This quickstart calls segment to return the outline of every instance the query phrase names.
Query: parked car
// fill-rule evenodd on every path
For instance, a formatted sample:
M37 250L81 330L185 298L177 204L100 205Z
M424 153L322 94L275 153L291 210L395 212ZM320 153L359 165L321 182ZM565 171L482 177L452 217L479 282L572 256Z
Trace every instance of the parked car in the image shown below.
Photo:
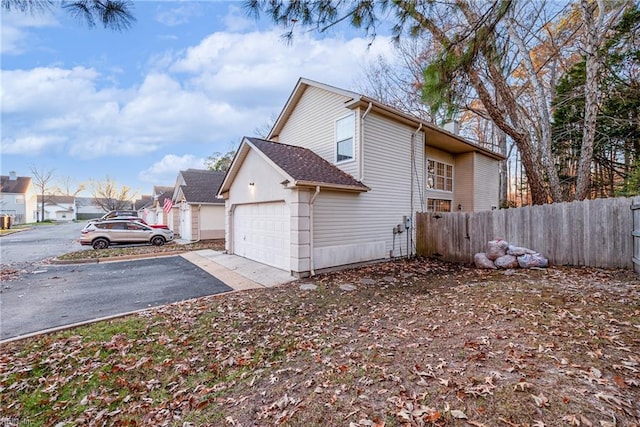
M137 217L136 216L133 220L137 221L152 228L169 229L169 227L165 224L148 224L144 219Z
M111 210L101 217L97 218L90 219L89 222L101 221L109 219L121 218L132 217L138 217L138 212L134 210Z
M174 234L172 230L161 228L153 228L135 220L128 220L117 219L95 222L90 222L82 229L80 243L83 245L89 245L96 249L105 249L112 245L140 243L148 243L153 245L160 246L174 239Z

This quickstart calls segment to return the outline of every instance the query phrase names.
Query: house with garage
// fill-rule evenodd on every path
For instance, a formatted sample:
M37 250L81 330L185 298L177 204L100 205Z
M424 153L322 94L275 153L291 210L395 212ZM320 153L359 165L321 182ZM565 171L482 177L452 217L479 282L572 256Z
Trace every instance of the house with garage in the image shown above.
M223 199L217 197L218 190L225 176L225 172L193 169L188 169L179 172L171 199L163 203L164 212L170 220L167 225L183 240L195 241L215 239L225 238L224 221L225 204Z
M38 195L37 198L38 201L37 206L37 216L39 219L43 219L41 208L42 210L43 205L42 201L44 201L44 220L59 221L72 221L76 219L76 200L75 196L59 195L44 195L44 199L42 195Z
M167 214L163 209L166 200L171 200L174 191L174 187L168 186L154 186L149 200L138 208L138 215L150 224L168 224L167 219Z
M226 251L277 267L303 277L324 269L375 260L404 256L413 252L414 231L413 220L416 212L435 211L478 211L494 209L499 204L499 165L504 156L481 144L472 142L411 115L399 111L366 96L306 79L300 79L266 139L244 137L219 191L225 202Z
M8 215L11 219L11 224L23 224L37 220L36 214L37 212L37 195L32 183L32 178L17 176L16 172L12 171L7 175L0 176L0 216Z

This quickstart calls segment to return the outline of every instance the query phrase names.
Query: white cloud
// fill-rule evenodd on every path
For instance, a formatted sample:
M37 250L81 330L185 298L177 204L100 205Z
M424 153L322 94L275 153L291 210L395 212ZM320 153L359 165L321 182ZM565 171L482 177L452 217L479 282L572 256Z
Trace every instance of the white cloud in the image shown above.
M248 18L244 10L240 7L236 5L230 5L227 14L223 20L226 31L235 32L240 32L248 30L255 27L256 23L254 19Z
M192 17L201 15L202 11L201 8L197 2L188 2L186 3L182 3L180 6L167 9L168 8L163 8L158 11L155 16L156 20L164 25L172 27L187 24Z
M167 154L160 160L147 169L140 172L138 176L141 181L155 184L164 183L167 185L173 184L177 177L179 171L191 168L198 169L203 169L204 165L205 159L188 154L180 156L172 154Z
M364 38L345 40L339 37L334 38L314 39L310 33L297 34L292 45L287 45L282 41L280 28L266 32L236 33L215 33L209 36L198 45L188 49L169 69L176 73L187 73L192 75L191 84L212 95L221 96L248 104L290 91L299 77L306 77L348 89L356 71L360 69L364 62L375 58L379 55L390 56L392 47L389 38L379 37L373 45L368 48L369 40ZM283 102L281 95L276 101Z
M45 67L22 70L3 70L0 92L3 136L3 153L14 152L26 147L39 153L55 150L77 159L132 157L175 150L182 145L201 145L207 152L226 151L224 147L245 135L252 136L256 128L270 121L271 117L279 112L299 77L306 77L349 90L365 59L390 54L391 45L387 39L379 37L371 48L367 49L369 40L364 38L345 40L339 37L316 40L308 33L301 33L290 47L281 41L279 28L264 32L239 33L217 32L205 38L197 45L180 52L168 52L161 54L139 84L124 88L117 87L117 76L102 70L80 66L71 68ZM154 177L165 159L140 175ZM201 159L184 156L174 158L188 163L192 161L202 167ZM172 169L171 174L187 167L177 166Z
M36 39L29 32L23 29L28 29L57 26L58 23L53 15L48 13L37 14L25 13L14 11L8 12L3 9L2 21L0 28L0 53L3 55L20 55L33 48Z
M42 152L46 147L50 147L64 142L64 138L52 136L29 135L22 137L18 137L14 139L7 138L3 138L1 142L1 152L6 155L13 154L19 154L23 155L36 156Z

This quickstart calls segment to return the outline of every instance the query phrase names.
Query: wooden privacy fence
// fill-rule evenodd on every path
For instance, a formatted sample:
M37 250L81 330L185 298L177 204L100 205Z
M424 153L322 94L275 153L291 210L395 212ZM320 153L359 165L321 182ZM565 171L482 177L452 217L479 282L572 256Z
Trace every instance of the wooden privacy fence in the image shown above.
M640 197L636 197L638 198L634 198L632 206L631 206L633 218L633 257L634 271L640 275Z
M418 256L437 256L446 261L472 263L474 254L486 251L487 242L499 238L503 239L514 245L527 247L543 254L555 265L567 265L615 268L640 269L640 255L640 197L601 199L471 213L420 213L416 215L416 251Z

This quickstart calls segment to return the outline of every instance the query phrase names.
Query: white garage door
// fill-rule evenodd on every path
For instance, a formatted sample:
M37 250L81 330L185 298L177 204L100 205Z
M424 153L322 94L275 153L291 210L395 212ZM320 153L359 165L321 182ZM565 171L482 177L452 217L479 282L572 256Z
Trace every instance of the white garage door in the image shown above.
M233 229L234 254L288 271L290 271L290 216L288 206L283 202L272 202L243 205L238 205L235 209L233 215Z

